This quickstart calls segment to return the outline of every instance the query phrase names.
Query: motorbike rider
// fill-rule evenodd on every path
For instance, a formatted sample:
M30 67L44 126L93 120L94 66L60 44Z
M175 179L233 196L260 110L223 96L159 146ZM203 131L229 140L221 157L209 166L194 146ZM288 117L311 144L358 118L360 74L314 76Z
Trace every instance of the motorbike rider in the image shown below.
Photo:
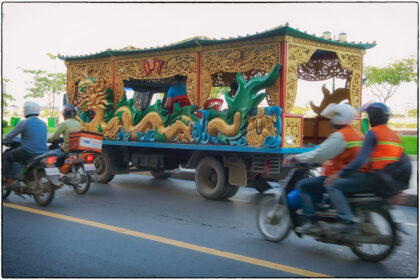
M39 104L31 101L26 101L23 106L25 119L19 122L13 130L4 137L3 143L10 144L17 135L21 134L21 138L22 142L21 146L5 154L3 158L3 175L6 179L6 186L13 186L13 174L15 170L13 170L13 162L26 163L29 159L48 152L47 143L47 125L41 120L38 117L41 108Z
M403 148L401 140L397 134L386 125L389 119L389 111L385 103L375 102L361 107L361 111L367 112L371 129L366 133L361 150L357 157L339 172L332 175L325 181L330 201L336 210L341 222L330 226L332 229L342 232L357 228L358 224L346 198L344 193L367 192L371 192L373 187L369 178L371 172L385 168L388 164L399 161L403 155ZM368 172L357 172L362 166L366 166Z
M350 104L336 104L332 103L327 106L321 114L330 119L330 123L336 131L328 136L328 138L315 149L309 152L295 155L288 158L288 162L311 163L322 163L323 171L322 176L302 179L297 182L297 189L299 190L302 207L306 220L304 224L300 227L296 228L296 231L302 233L315 233L321 229L316 212L316 203L321 201L322 195L325 191L324 186L324 182L328 176L335 174L353 160L357 155L363 142L363 136L355 131L351 125L357 111Z
M74 119L77 113L75 107L69 104L64 105L62 114L64 119L64 122L60 124L56 131L52 136L48 138L48 142L52 142L59 138L62 133L63 135L64 141L62 146L60 148L53 150L48 153L50 155L55 155L58 159L64 157L69 151L69 133L79 131L82 129L80 122Z

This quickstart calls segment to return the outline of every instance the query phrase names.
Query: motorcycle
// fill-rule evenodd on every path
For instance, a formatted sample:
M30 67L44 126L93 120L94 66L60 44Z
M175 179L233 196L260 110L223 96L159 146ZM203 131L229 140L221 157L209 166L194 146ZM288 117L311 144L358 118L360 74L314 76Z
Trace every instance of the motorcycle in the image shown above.
M58 159L56 165L62 175L62 182L67 185L73 188L76 193L83 195L89 190L91 182L91 174L96 171L96 169L93 163L94 157L94 153L87 151L81 152L73 152L67 153L65 157ZM53 150L59 148L63 142L63 138L59 138L53 142L49 147L49 150Z
M50 204L54 196L55 190L61 187L60 176L59 170L55 167L56 157L45 154L29 159L23 166L17 162L13 163L12 169L13 169L14 184L11 186L6 186L4 175L2 181L2 197L3 199L10 195L12 191L23 198L24 194L34 197L35 202L40 206L46 206ZM12 149L20 146L21 142L19 138L15 138L10 144L3 144L9 148L3 154L3 156L7 155Z
M321 242L347 246L350 248L354 254L363 260L374 262L380 261L388 257L393 251L396 246L401 244L401 240L398 232L402 232L408 234L400 223L394 221L391 211L393 207L393 203L392 199L387 199L371 194L353 194L347 197L352 209L360 222L360 231L357 233L338 233L328 226L338 221L338 216L335 210L329 204L326 193L321 203L318 204L317 214L321 225L321 230L316 232L305 234L316 238L314 239ZM297 236L301 238L303 234L296 231L297 227L302 226L305 221L305 217L301 208L292 208L287 198L290 192L294 191L296 182L300 179L314 175L315 165L306 165L300 164L292 168L280 188L271 191L275 193L262 200L258 207L257 214L257 225L260 232L266 240L277 242L284 240L289 234L293 230Z

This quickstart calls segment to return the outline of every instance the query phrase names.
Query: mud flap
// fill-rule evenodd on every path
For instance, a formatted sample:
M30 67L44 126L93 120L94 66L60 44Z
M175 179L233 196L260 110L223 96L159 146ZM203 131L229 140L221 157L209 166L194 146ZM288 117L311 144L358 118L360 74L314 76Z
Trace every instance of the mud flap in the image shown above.
M229 184L237 186L247 186L247 173L246 166L244 162L241 158L235 157L231 157L233 158L229 158L225 163L225 167L226 165L229 169Z

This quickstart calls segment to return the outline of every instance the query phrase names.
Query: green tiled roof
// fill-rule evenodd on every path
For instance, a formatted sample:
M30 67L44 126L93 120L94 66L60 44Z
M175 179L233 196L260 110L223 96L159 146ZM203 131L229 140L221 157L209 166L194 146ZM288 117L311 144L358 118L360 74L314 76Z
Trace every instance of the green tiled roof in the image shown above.
M77 56L70 56L58 55L59 58L66 61L95 58L101 58L113 56L127 55L134 54L151 52L189 48L203 46L207 46L225 43L245 41L245 40L258 39L282 35L286 35L303 39L334 45L360 49L369 49L377 45L374 43L357 43L341 42L333 40L324 39L324 38L309 34L290 27L286 25L278 27L259 33L253 35L241 36L235 38L223 39L212 39L205 37L196 37L188 39L172 44L159 47L141 49L131 50L107 50L99 53Z

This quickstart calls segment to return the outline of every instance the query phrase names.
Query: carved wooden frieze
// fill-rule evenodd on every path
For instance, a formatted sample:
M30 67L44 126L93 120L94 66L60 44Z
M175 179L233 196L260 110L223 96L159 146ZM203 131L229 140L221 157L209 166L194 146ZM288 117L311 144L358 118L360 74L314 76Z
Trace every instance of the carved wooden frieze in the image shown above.
M265 75L271 71L275 65L280 63L280 43L273 43L271 44L262 45L251 47L244 47L232 49L225 49L206 51L202 53L201 60L201 73L200 96L200 104L202 105L209 96L212 84L211 83L211 75L218 72L224 72L235 73L239 72L243 73L252 70L258 70L262 72L254 74ZM278 78L275 83L267 89L269 105L279 105L279 97L280 87ZM245 77L248 79L252 77Z
M302 119L299 117L284 117L284 121L283 144L284 147L301 147L302 145L301 141L302 139ZM291 140L292 142L289 141Z
M70 64L67 66L68 78L68 86L67 90L69 103L73 104L77 96L78 91L77 86L79 82L88 78L91 77L100 83L106 84L107 87L112 88L112 62L95 62L97 63L75 64Z
M337 53L337 55L343 68L345 68L352 71L352 76L350 84L350 95L349 93L350 100L350 104L357 109L360 105L361 85L362 59L362 55L354 54L347 54Z
M169 78L179 74L180 75L187 76L187 80L186 84L188 96L192 105L196 103L196 88L197 80L196 73L197 69L196 64L197 63L196 54L178 54L180 55L156 56L152 57L162 63L159 66L159 71L152 71L144 67L151 59L146 57L120 60L115 60L115 97L117 102L122 98L124 91L124 86L123 81L130 79L156 79Z

